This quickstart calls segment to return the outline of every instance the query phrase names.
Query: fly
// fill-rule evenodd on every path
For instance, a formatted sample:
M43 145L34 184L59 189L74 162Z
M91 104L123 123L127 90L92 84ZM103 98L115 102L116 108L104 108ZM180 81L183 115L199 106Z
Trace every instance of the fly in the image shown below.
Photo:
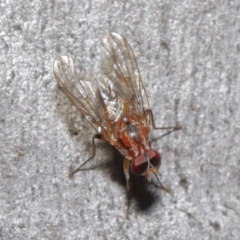
M161 157L160 153L152 148L150 137L150 131L154 129L161 129L180 130L181 126L158 128L155 125L153 114L149 104L148 99L133 52L126 39L119 34L111 32L104 36L102 42L104 57L98 79L86 79L81 75L81 71L74 66L73 59L68 56L61 56L57 58L54 63L54 74L60 88L76 107L85 117L89 123L96 131L92 138L92 147L93 151L92 156L77 168L68 174L71 177L96 155L95 139L100 139L107 142L112 145L124 156L123 169L126 180L126 185L127 191L130 191L130 172L136 175L145 176L150 182L153 175L157 177L160 187L167 190L160 182L158 175L160 175L158 171L161 164Z

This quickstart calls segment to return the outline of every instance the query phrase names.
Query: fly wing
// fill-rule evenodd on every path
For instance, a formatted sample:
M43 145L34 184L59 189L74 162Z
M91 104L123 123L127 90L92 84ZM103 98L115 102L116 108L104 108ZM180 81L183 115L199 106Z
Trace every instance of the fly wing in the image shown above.
M143 118L148 115L146 113L149 108L149 104L144 85L143 85L135 57L131 48L126 39L120 35L116 33L110 32L103 37L102 44L104 51L105 56L104 57L101 70L108 82L112 84L112 88L116 93L122 100L123 108L125 108L128 104L128 108L132 110L136 114Z
M81 71L75 67L72 58L67 56L61 56L56 59L54 63L54 74L60 88L66 95L76 107L85 117L96 131L98 131L99 127L106 129L107 127L107 123L105 119L107 109L104 103L101 99L97 82L94 80L90 81L81 76Z

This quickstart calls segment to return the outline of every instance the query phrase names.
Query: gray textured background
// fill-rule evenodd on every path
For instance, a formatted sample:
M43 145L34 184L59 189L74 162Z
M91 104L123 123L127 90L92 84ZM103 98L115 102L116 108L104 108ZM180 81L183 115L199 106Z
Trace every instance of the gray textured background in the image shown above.
M0 112L0 148L1 152L0 165L0 239L182 239L239 239L240 233L240 159L239 135L240 103L240 2L236 0L214 0L196 1L185 0L169 1L165 0L135 1L85 1L47 1L0 1L0 95L1 99ZM126 196L120 156L107 144L99 142L96 159L89 164L91 170L78 173L72 181L67 178L69 165L77 165L87 159L91 152L90 141L93 131L61 92L57 88L52 69L54 58L59 55L68 54L74 56L79 66L89 72L97 72L100 59L100 40L107 31L115 31L125 36L134 50L157 124L161 126L175 125L176 120L184 125L184 130L172 134L160 139L161 132L153 132L153 147L162 151L162 182L172 188L171 194L167 194L147 183L142 179L134 178L130 220L125 220Z

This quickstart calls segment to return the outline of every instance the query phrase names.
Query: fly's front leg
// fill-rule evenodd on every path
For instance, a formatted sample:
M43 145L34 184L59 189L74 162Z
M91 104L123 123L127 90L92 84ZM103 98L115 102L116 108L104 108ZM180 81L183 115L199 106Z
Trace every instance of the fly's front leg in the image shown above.
M95 157L96 153L96 150L95 139L102 139L102 134L98 133L96 134L94 134L92 138L92 156L83 163L80 166L73 170L70 169L68 177L71 178L72 178L74 174L82 170L82 167L88 162Z
M130 172L129 173L130 165L130 161L126 159L124 159L123 165L124 173L126 180L127 196L127 204L126 219L129 219L129 215L130 201L131 200L130 197Z
M129 170L130 168L130 161L126 159L124 159L123 165L124 173L126 180L126 186L128 193L130 190L130 182L129 184L130 176Z
M170 127L156 127L154 117L151 109L148 109L146 112L147 115L149 115L150 121L152 125L153 129L157 130L160 129L168 129L172 131L181 130L182 128L182 126L177 124L176 126Z

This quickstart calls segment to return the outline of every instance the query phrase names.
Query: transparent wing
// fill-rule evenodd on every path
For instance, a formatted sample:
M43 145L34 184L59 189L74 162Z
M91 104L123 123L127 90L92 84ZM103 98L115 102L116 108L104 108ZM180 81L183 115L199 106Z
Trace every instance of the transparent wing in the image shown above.
M54 62L54 74L60 88L77 108L86 118L96 131L98 131L100 127L104 129L108 129L108 122L104 119L107 119L107 109L105 104L101 97L101 94L99 94L99 90L97 82L94 80L90 81L86 80L81 74L80 70L75 67L72 58L67 56L62 56L57 58Z
M113 91L123 100L121 103L126 105L122 108L125 108L128 103L130 109L132 109L135 113L142 117L147 116L146 112L150 109L148 100L144 86L142 82L138 67L136 62L135 57L130 46L125 38L120 35L116 33L110 32L103 37L102 44L104 51L104 57L101 69L102 72L106 81L111 82Z

